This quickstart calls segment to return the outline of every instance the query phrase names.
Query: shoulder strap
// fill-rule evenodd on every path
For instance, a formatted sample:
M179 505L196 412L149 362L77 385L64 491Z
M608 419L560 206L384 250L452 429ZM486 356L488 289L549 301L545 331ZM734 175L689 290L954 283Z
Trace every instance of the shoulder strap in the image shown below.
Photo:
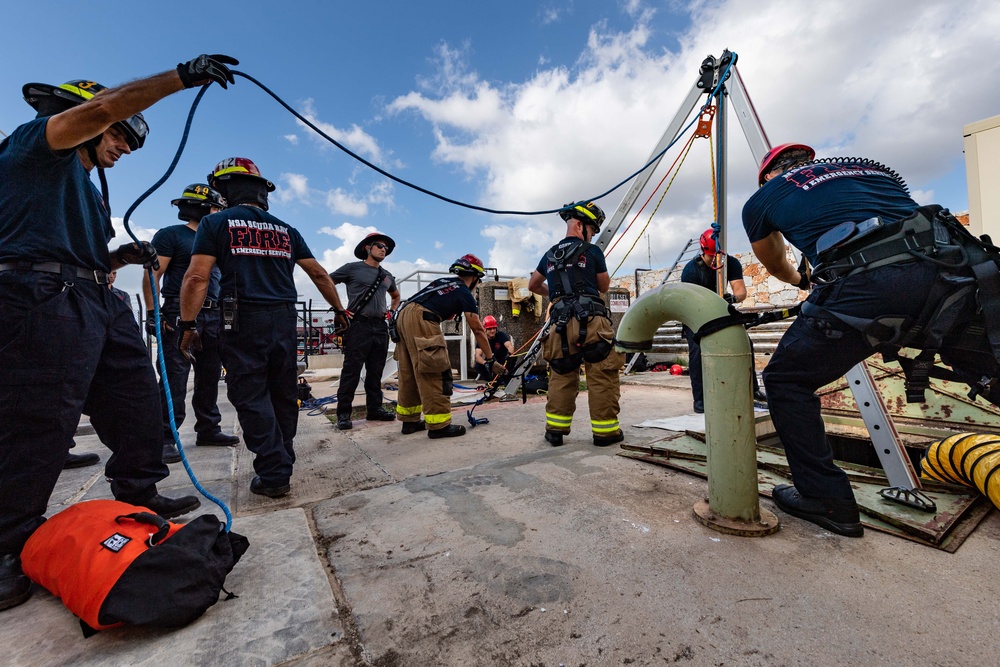
M356 314L360 312L374 296L377 292L384 278L384 271L380 265L377 271L377 275L375 280L360 297L353 307L349 304L347 310L352 314Z
M579 257L592 245L582 240L577 240L566 248L560 248L558 244L552 247L546 255L546 259L552 263L557 274L562 292L561 296L566 297L578 294L582 291L583 284L582 277L576 267Z

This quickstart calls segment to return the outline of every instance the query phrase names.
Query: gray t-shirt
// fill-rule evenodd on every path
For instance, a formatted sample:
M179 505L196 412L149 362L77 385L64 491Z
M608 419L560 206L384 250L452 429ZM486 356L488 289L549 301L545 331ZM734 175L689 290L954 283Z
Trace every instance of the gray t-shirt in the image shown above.
M376 317L383 317L387 309L387 303L386 294L397 290L394 278L390 273L382 269L383 279L374 295L364 307L361 312L355 312L356 305L363 295L374 282L381 267L372 267L361 260L343 265L330 274L331 279L336 283L346 285L348 296L348 302L346 306L355 316Z

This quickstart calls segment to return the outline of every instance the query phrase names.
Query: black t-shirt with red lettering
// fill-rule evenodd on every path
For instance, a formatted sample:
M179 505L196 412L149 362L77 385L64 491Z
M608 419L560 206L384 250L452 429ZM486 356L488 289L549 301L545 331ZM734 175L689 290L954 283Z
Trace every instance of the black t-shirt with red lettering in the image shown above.
M199 225L192 250L193 255L201 254L214 256L222 273L221 292L223 297L235 294L241 302L260 303L294 303L297 299L297 292L293 277L295 262L314 257L298 231L262 209L244 205L239 205L205 217Z

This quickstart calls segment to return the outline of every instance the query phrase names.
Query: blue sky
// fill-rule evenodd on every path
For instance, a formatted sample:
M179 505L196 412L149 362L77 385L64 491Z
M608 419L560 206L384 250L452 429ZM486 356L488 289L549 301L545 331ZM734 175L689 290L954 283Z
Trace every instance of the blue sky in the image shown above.
M602 193L640 167L696 78L700 60L727 47L740 55L739 68L772 142L804 141L823 154L871 157L899 170L921 203L937 202L957 210L967 209L961 127L1000 112L999 15L987 1L968 0L956 11L946 2L829 0L823 3L564 0L533 2L262 2L247 0L240 3L32 2L5 11L8 28L0 45L0 130L8 132L33 115L19 94L26 81L58 83L81 76L112 85L170 68L203 52L230 54L242 60L238 68L257 78L352 149L400 177L452 198L496 209L539 210ZM547 247L563 235L556 215L529 218L496 216L455 207L388 181L318 138L247 80L226 91L213 87L200 105L187 148L172 178L133 214L132 225L143 238L177 220L169 202L190 182L202 181L217 161L228 156L249 156L277 186L271 212L300 229L317 258L330 270L349 260L356 241L373 228L390 234L399 244L386 266L400 278L418 268L441 270L465 252L475 252L503 274L527 275ZM699 140L647 231L653 267L670 264L684 242L710 224L712 207L707 142ZM166 171L195 93L187 90L163 101L145 113L152 129L145 147L108 172L113 210L118 216ZM747 250L738 212L755 186L755 165L738 133L730 148L730 251ZM647 210L608 259L613 269L649 218ZM646 239L642 239L619 273L647 264ZM135 292L139 273L128 268L119 277L120 286ZM598 202L610 215L624 194L624 187ZM319 298L303 275L298 276L303 295Z

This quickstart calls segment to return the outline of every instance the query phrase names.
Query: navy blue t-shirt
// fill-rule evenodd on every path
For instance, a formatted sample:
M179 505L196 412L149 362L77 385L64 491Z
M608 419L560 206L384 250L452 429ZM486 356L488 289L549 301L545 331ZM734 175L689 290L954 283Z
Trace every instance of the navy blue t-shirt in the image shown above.
M75 150L52 152L44 135L48 118L40 118L21 125L0 143L0 261L19 259L40 262L60 262L87 269L110 271L111 265L108 244L113 235L111 220L100 193L91 181Z
M705 264L701 256L691 259L682 271L681 282L699 285L714 292L717 288L717 272ZM727 266L726 271L727 282L744 279L741 263L734 256L726 255Z
M478 306L472 293L460 277L454 276L437 279L428 285L426 295L413 300L444 319L449 319L461 313L470 312L478 314Z
M496 363L504 364L510 354L506 347L506 343L512 340L510 336L504 332L498 330L494 337L490 339L492 357ZM475 348L480 349L480 346L477 340Z
M595 245L589 244L586 250L579 255L576 272L582 275L583 293L595 296L600 296L600 291L597 284L597 275L607 272L606 260L602 251ZM546 277L550 299L554 299L563 296L562 283L553 270L555 266L547 260L548 252L538 263L536 270ZM567 237L558 243L554 248L565 248L582 240L576 237ZM570 280L572 285L574 280L572 276Z
M788 242L803 253L814 266L818 260L815 245L819 237L837 225L847 221L860 222L879 215L885 222L897 221L910 215L918 206L900 183L887 172L872 165L845 162L836 164L819 163L803 165L771 179L748 200L743 209L743 223L751 243L765 238L775 231L780 231Z
M179 298L183 277L189 266L196 232L185 224L178 224L163 228L156 232L151 242L160 257L171 258L162 277L161 297L166 298ZM214 266L211 272L206 299L219 300L221 272L218 266Z
M314 257L297 230L259 208L243 205L239 205L205 217L201 220L191 253L214 256L221 271L221 296L236 295L240 302L259 303L294 303L298 298L293 276L295 262Z

